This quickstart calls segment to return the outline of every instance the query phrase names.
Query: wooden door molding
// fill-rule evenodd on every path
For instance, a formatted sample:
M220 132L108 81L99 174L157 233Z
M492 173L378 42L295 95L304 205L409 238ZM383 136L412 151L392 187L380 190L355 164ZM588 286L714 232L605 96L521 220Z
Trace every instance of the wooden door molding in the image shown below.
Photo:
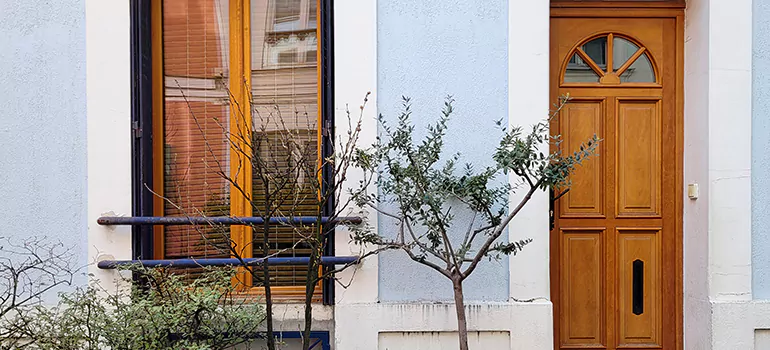
M600 0L551 0L551 7L554 8L665 8L684 9L686 5L685 0Z
M683 11L675 6L628 6L613 8L604 3L567 3L551 3L551 100L556 101L563 91L570 93L570 102L563 110L564 121L552 124L552 132L563 134L565 149L599 129L604 142L600 145L599 156L576 171L573 188L554 206L555 226L551 233L551 295L554 306L554 345L556 349L577 348L595 349L640 348L683 349L683 60L684 30ZM651 63L655 80L642 83L622 82L602 77L628 68L633 62L618 67L613 60L612 42L617 35L640 47ZM598 74L597 81L565 82L565 72L574 52L586 70ZM608 37L604 62L591 62L586 52L577 53L583 44L600 37ZM563 277L573 275L581 277L569 283ZM642 289L634 289L641 280L645 283ZM633 293L643 289L643 295Z

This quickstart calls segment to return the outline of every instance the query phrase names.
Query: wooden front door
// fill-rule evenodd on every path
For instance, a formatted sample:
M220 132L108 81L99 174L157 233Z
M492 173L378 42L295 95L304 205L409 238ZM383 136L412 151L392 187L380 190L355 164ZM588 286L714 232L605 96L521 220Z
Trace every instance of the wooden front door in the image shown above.
M675 16L634 16L631 10L604 12L606 16L583 17L568 9L551 13L551 93L555 104L561 96L569 96L569 101L551 125L552 133L562 135L564 151L573 150L596 133L602 140L597 157L585 162L572 177L572 188L554 204L554 228L551 234L552 299L554 303L555 349L681 349L681 196L681 41L681 16L669 9Z

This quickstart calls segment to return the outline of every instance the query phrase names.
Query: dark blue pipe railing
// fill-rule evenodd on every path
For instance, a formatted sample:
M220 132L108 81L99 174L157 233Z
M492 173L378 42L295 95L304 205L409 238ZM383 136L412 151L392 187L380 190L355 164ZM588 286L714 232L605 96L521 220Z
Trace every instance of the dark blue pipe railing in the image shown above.
M104 216L97 219L98 225L202 225L260 225L264 224L264 219L260 217L124 217ZM275 217L268 220L269 224L273 225L286 224L297 224L310 225L314 224L318 221L318 217ZM321 224L361 224L363 220L359 217L338 217L334 219L327 217L321 217Z
M195 268L209 266L243 266L244 264L248 266L261 265L267 260L267 265L308 265L309 261L309 257L275 257L271 258L245 258L241 260L234 258L180 259L156 260L105 260L98 262L97 266L101 269L114 269L120 266L135 265L141 264L146 267ZM341 256L337 257L329 256L321 257L321 265L342 265L354 263L358 262L358 257L352 256Z

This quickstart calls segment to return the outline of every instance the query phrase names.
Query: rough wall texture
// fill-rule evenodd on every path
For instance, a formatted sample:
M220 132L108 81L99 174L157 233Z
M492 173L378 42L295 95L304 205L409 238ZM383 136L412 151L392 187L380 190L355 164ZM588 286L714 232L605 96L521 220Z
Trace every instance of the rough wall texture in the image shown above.
M81 265L86 263L86 130L85 53L85 10L83 0L64 1L24 0L26 1L0 1L0 76L4 80L0 85L0 190L0 236L18 239L33 236L44 236L53 241L59 241L72 247L73 258ZM82 275L77 282L84 283Z
M708 349L711 332L711 306L709 302L709 259L708 255L709 243L709 224L708 215L709 191L708 168L709 128L709 106L707 102L709 98L709 61L702 58L709 56L709 0L692 0L687 3L685 30L686 39L684 46L685 55L684 124L684 183L698 183L700 187L700 198L696 200L684 199L684 264L685 322L685 349Z
M755 299L770 299L770 3L766 1L753 1L753 60L752 64L753 72L752 87L753 91L752 112L752 261L752 291Z
M473 162L479 167L490 164L490 157L500 134L493 121L507 119L507 54L507 0L493 0L480 2L452 0L411 1L407 0L378 1L378 111L392 121L398 116L402 94L412 98L414 119L418 132L424 132L426 123L435 121L440 114L444 97L451 94L456 101L454 118L449 123L446 149L448 154L462 152L464 162ZM379 256L379 298L384 301L451 300L451 282L429 268L414 264L401 252L391 252ZM486 262L466 281L465 294L468 300L508 300L508 260ZM381 215L379 228L383 234L394 234L394 227ZM460 216L456 221L459 227L467 227Z

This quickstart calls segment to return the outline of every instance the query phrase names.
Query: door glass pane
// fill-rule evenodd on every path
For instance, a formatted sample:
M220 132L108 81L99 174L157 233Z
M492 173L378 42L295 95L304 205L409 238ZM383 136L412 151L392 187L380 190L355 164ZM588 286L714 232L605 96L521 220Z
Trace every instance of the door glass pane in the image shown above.
M581 48L602 70L606 70L606 61L607 55L606 51L607 45L607 36L594 39L584 44Z
M587 82L598 83L600 78L598 74L575 52L568 63L564 78L564 83L577 82Z
M617 37L614 37L613 44L613 70L618 70L639 48L637 45L625 39Z
M656 82L653 68L651 63L646 53L644 53L624 72L620 75L621 82Z
M216 216L229 215L229 184L218 172L229 172L229 148L226 139L228 124L220 122L229 120L229 111L227 90L229 53L228 46L228 15L227 0L204 0L193 2L186 0L163 0L163 43L164 105L163 156L164 164L163 195L169 199L164 202L164 216ZM166 259L229 257L229 229L225 227L216 228L203 225L199 227L187 226L165 226L164 255Z

